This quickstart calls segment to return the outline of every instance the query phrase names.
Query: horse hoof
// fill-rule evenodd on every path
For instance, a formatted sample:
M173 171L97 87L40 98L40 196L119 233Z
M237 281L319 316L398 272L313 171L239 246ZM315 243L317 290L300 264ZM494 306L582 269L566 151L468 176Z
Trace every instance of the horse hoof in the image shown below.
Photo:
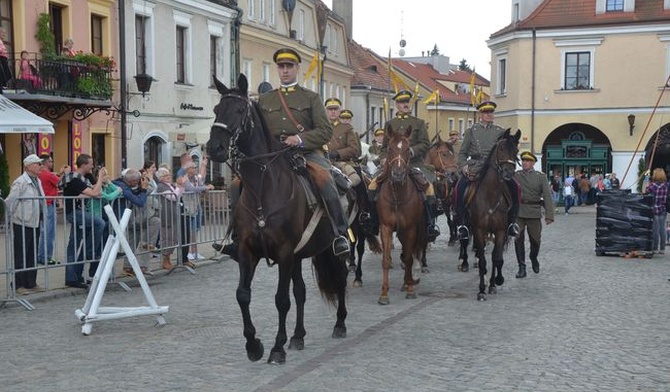
M268 364L284 364L286 361L286 352L282 349L276 350L276 351L273 349L267 361Z
M264 352L264 348L262 343L258 338L253 341L246 343L246 348L248 359L253 362L260 360L263 356Z
M496 289L495 285L491 285L493 286L489 286L489 291L488 289L489 294L497 294L497 287Z
M334 327L333 333L332 334L332 338L338 339L342 338L346 338L347 333L346 328L347 327Z
M462 264L458 266L458 271L463 272L468 272L469 270L469 265L467 264Z
M420 282L420 278L418 279L413 280L413 285L418 285Z
M291 337L288 347L289 350L303 350L304 348L304 339L295 337Z
M477 300L481 302L486 301L486 294L484 293L478 293L477 298Z
M454 240L449 240L448 242L448 246L454 246L456 245L456 241Z
M350 264L348 267L349 272L355 273L356 272L356 268L357 268L355 264Z
M498 287L499 286L503 285L505 280L503 276L501 275L497 275L495 279L495 283Z
M354 280L352 284L352 287L357 288L363 287L362 286L362 281L358 280Z
M381 305L388 305L390 303L389 298L388 296L380 296L378 300L378 304Z
M422 273L430 273L430 271L429 267L425 266L427 267L422 267L421 270Z
M416 299L417 297L417 295L415 291L410 291L412 292L407 292L405 298L408 299Z
M400 291L403 292L405 292L407 289L407 284L403 284Z

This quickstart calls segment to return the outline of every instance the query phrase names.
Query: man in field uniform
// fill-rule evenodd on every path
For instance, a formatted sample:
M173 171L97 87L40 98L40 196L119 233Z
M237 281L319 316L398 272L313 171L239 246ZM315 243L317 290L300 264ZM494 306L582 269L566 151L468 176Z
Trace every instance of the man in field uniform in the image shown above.
M304 156L307 161L315 163L327 172L330 179L320 191L326 210L338 233L333 243L333 252L339 256L346 257L349 253L349 242L345 236L348 226L339 198L336 187L330 172L331 165L325 154L323 148L331 139L333 129L329 121L319 95L298 85L297 78L300 68L301 57L293 48L283 48L276 51L273 56L273 60L276 64L280 81L280 87L264 94L259 97L259 104L263 118L271 134L281 140L284 144L297 148ZM237 254L236 243L232 249L228 244L221 251L226 254Z
M493 101L485 101L477 106L481 119L465 132L464 138L458 154L458 166L462 174L456 186L455 199L455 220L458 227L458 234L460 239L469 239L469 233L466 223L466 214L464 197L465 191L470 181L478 176L490 153L499 138L505 131L504 129L493 122L495 110L497 106ZM519 206L519 186L513 179L506 182L512 198L512 205L508 214L508 235L515 238L520 231L516 222Z
M412 92L405 90L400 90L393 98L396 105L397 115L386 124L385 128L394 133L404 133L410 126L412 130L409 138L411 159L409 163L412 167L411 176L413 181L420 186L428 185L424 198L424 210L426 215L427 229L426 233L428 242L433 242L440 233L439 229L435 223L435 195L431 184L433 179L426 179L427 170L424 165L424 159L430 147L430 142L425 121L411 115L411 104ZM369 188L374 203L378 185L385 180L385 173L381 172L370 184ZM383 163L386 157L389 138L385 137L381 147L380 156Z
M539 274L540 268L538 257L541 240L542 225L541 220L543 206L545 211L545 221L547 225L553 223L555 209L548 184L546 175L539 171L534 170L534 165L537 161L537 157L528 150L519 155L522 162L522 169L516 172L516 178L521 188L521 202L517 221L520 227L520 233L515 242L515 249L519 268L516 278L526 278L526 274L524 232L527 227L530 244L530 252L529 257L531 261L533 271Z
M341 121L341 115L350 119L354 116L350 110L341 111L341 101L337 98L329 98L325 103L328 118L333 126L333 134L330 140L327 144L327 154L332 163L346 175L351 182L351 187L356 187L361 183L361 179L354 168L353 160L357 158L361 155L361 150L360 141L352 126L348 123Z

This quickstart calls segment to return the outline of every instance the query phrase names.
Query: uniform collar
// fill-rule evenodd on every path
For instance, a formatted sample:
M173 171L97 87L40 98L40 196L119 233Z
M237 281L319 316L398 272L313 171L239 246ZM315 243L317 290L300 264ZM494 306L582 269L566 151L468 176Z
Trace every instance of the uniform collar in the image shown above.
M296 85L297 87L297 82L289 85L281 85L280 87L280 91L286 93L295 91Z
M402 119L406 119L410 117L410 114L407 114L398 112L396 115L397 117Z

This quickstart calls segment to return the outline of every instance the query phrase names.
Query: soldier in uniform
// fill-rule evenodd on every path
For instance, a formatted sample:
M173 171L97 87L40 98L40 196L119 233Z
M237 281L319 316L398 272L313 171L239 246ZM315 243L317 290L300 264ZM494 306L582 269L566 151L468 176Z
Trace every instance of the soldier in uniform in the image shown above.
M464 138L458 154L458 166L462 174L456 186L455 199L455 220L458 227L458 234L460 239L469 239L469 232L465 222L466 216L464 196L465 191L470 181L477 177L498 139L505 132L503 128L493 123L494 113L497 106L493 101L485 101L477 106L481 119L465 132ZM520 231L516 222L519 206L519 187L515 180L506 181L512 198L512 205L508 214L508 235L515 238Z
M335 254L344 257L348 257L349 251L349 242L345 236L348 226L347 220L342 209L336 187L330 172L331 165L325 154L323 148L330 140L333 133L333 128L329 121L324 107L318 95L312 91L304 88L297 83L297 77L300 69L301 57L293 48L283 48L276 51L273 56L273 60L276 64L280 81L280 87L264 94L259 97L259 104L262 116L271 134L281 140L285 144L299 149L307 161L315 163L329 173L330 179L320 191L327 212L338 232L332 246ZM228 245L221 249L223 253L236 257L237 249L233 242L233 249Z
M538 274L540 270L538 258L541 240L542 225L541 220L543 206L545 211L545 224L551 224L554 220L554 206L546 175L540 171L536 171L532 168L537 161L537 157L528 150L519 155L522 162L522 170L516 171L516 178L521 188L521 202L517 221L520 227L520 233L515 242L515 249L519 268L516 278L526 278L524 232L527 227L530 244L530 252L529 257L531 261L533 271Z
M327 151L328 157L334 165L344 173L349 179L352 187L358 186L361 182L361 178L354 168L353 161L361 155L361 150L360 141L352 126L348 123L340 120L346 118L351 119L353 116L352 112L348 110L341 111L341 101L336 98L331 98L325 101L325 105L328 117L333 127L333 134L327 145Z
M459 132L456 130L451 130L449 133L449 137L446 143L451 153L455 156L457 156L459 151L460 147L458 144L459 138Z
M428 187L424 198L427 227L427 238L429 242L433 242L440 233L439 229L435 223L435 197L432 185L432 179L426 180L426 170L424 164L424 160L430 146L430 141L428 137L427 127L424 121L411 115L411 108L410 101L412 97L412 92L405 90L400 90L393 98L395 102L397 111L397 115L386 124L385 128L390 130L393 133L403 133L410 126L412 130L409 139L411 156L410 165L412 166L411 177L419 185L428 183ZM372 202L375 201L378 184L385 180L385 173L378 174L369 186ZM387 147L389 139L385 137L382 143L380 154L382 162L385 158L387 153ZM371 210L376 211L376 207Z

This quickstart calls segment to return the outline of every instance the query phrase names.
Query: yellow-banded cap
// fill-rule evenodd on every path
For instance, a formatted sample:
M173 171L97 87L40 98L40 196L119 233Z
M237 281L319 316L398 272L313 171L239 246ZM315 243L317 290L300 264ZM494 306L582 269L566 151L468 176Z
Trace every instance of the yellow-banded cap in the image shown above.
M489 101L484 101L477 106L477 110L480 112L493 112L497 108L497 104L495 102Z
M397 93L396 94L393 98L394 101L408 101L412 98L412 94L410 91L406 90L402 90Z
M385 130L381 128L379 128L375 130L374 135L374 136L378 136L383 135L385 134Z
M273 61L278 64L285 63L293 63L297 64L301 63L301 59L299 54L293 49L289 48L281 48L274 53L273 57Z
M454 136L459 135L459 131L457 130L452 130L449 132L449 136Z
M353 114L351 110L345 109L341 111L339 117L345 119L349 119L353 118Z
M341 107L341 101L337 98L330 98L325 101L324 106L327 108L337 107Z
M537 159L535 155L529 151L525 151L520 154L520 159L530 161L537 162Z

